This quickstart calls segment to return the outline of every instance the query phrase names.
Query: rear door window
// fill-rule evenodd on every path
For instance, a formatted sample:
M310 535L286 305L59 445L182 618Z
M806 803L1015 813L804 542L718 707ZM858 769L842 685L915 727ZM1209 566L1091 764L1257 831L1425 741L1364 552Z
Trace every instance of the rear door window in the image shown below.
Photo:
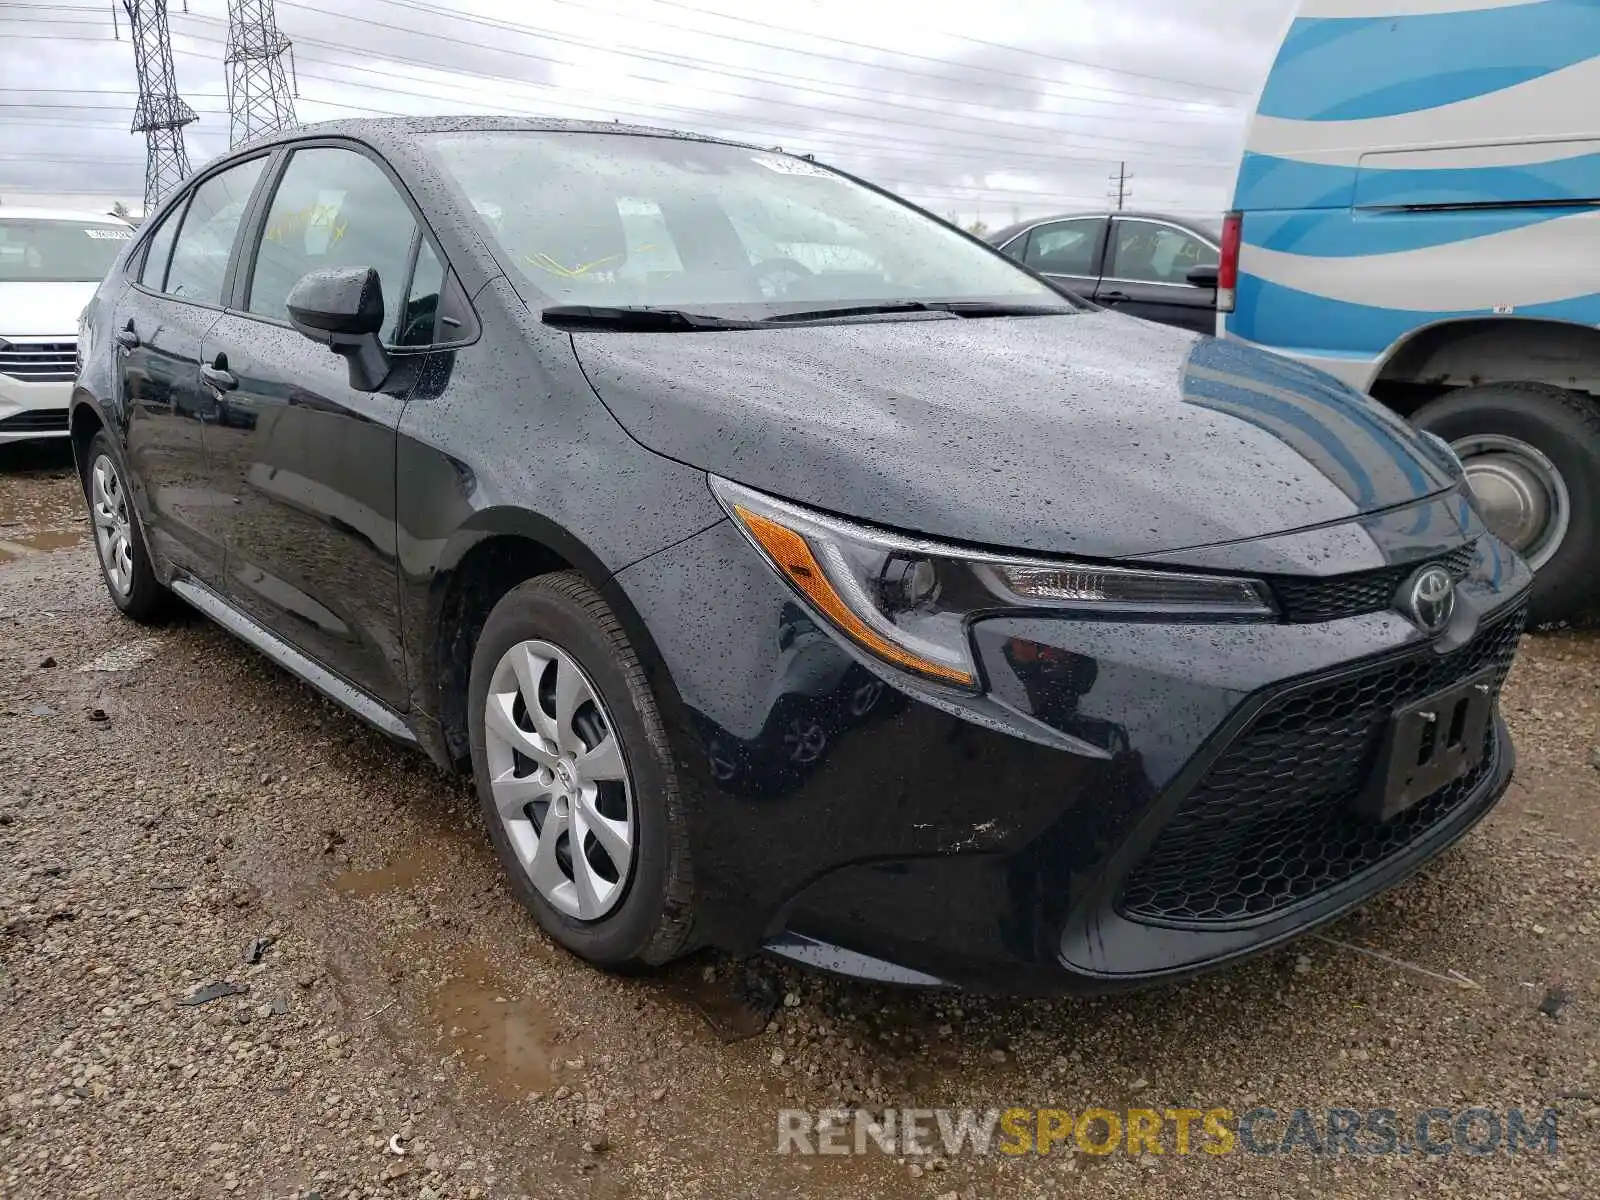
M229 168L199 184L185 213L172 250L171 261L162 290L173 297L220 305L235 236L267 159L264 155Z
M1117 279L1135 282L1186 284L1187 272L1200 265L1218 265L1217 250L1195 235L1171 226L1138 220L1118 220L1111 262L1106 274Z

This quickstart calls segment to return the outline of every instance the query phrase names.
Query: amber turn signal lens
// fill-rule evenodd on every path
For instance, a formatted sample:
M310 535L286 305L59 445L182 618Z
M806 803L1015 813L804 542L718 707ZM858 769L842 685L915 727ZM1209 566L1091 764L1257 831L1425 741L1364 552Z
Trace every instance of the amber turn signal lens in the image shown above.
M968 686L975 682L971 673L912 654L884 638L864 623L844 602L833 587L804 537L770 519L735 503L734 512L763 550L810 602L846 634L869 652L900 667L941 680Z

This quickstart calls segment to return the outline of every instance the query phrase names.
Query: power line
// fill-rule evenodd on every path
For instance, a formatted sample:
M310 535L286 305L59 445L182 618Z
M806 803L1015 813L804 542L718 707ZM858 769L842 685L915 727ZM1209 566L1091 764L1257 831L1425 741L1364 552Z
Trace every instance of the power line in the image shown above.
M777 121L647 100L652 109L683 113L699 122L702 130L706 123L725 128L753 130L761 137L786 136L776 133L776 127L795 128L797 139L810 143L859 143L870 149L888 148L897 144L921 145L903 137L898 142L872 132L828 129L818 130L797 126L779 126ZM298 40L303 58L339 70L402 80L409 86L394 88L305 72L304 78L343 86L417 98L461 102L455 97L419 91L416 76L353 63L308 56L305 46L324 47L340 55L348 53L346 47L302 36ZM944 157L980 157L991 163L1004 158L1059 163L1106 163L1117 147L1085 146L1081 149L1108 151L1096 157L1046 154L1035 150L1024 152L990 142L952 141L935 151ZM613 118L625 115L616 108L583 104L568 98L574 89L553 88L513 77L453 67L431 61L390 54L385 56L389 61L421 67L448 75L512 84L527 89L556 92L561 108ZM1214 170L1221 164L1205 161L1164 158L1167 166ZM473 99L466 101L486 112L516 112L503 101L492 105ZM428 80L428 87L472 91L470 85L443 80ZM188 31L179 36L214 45L214 40ZM982 136L976 131L941 129L941 134ZM522 115L551 115L548 110L535 114L523 109ZM870 114L851 115L854 119L870 120ZM651 117L647 121L660 124L663 118ZM812 111L807 105L785 105ZM307 101L315 103L314 97L306 96Z
M1031 147L1037 144L1030 140L1026 152L983 138L979 131L938 126L931 130L925 122L914 123L917 130L941 135L939 139L950 144L924 148L918 140L901 137L897 139L856 130L797 127L792 130L782 117L763 118L645 100L648 107L687 114L700 124L757 130L757 134L740 132L743 140L780 139L787 143L795 141L814 146L835 158L869 160L875 165L868 173L880 177L893 176L896 186L930 195L935 185L976 192L1040 196L1060 205L1075 201L1056 192L985 183L955 184L932 180L900 164L911 163L925 168L928 154L936 154L942 161L982 161L987 175L1008 171L1025 175L1048 169L1069 170L1073 164L1106 162L1106 157L1052 155ZM459 99L440 94L440 90L476 93L469 83L440 79L425 82L430 91L420 91L416 75L381 70L338 59L313 59L341 75L351 73L397 79L409 85L404 88L386 88L358 79L311 74L307 77L360 93L385 92L410 98L461 103ZM560 108L618 116L616 108L581 104L567 98L572 90L531 83L519 78L471 70L422 59L384 55L396 63L406 63L461 80L484 79L542 93L553 93ZM755 76L743 76L708 65L703 67L687 56L630 55L706 73L720 73L754 82L764 82ZM307 96L306 102L351 112L397 115L393 110L371 105L359 105ZM726 92L741 99L754 99L755 104L802 109L809 113L817 111L814 106L746 97L737 93ZM1219 162L1174 161L1163 155L1166 166L1213 170L1223 165ZM348 45L309 39L300 39L339 55L349 54ZM514 57L540 59L564 66L578 65L565 60L502 49ZM217 45L222 43L184 30L178 37L204 44ZM826 110L859 122L872 121L871 114ZM42 102L24 107L77 110L96 106L47 105ZM818 94L854 102L863 98L812 88ZM467 102L487 109L504 111L509 105L477 101L475 97ZM1044 127L1036 127L1041 137L1051 137L1051 144L1060 144L1060 138ZM406 29L401 33L442 40L422 31ZM508 26L512 32L524 32L528 27L498 23L490 27ZM983 145L957 139L962 135L981 137ZM434 11L393 0L383 1L423 11ZM221 24L216 19L195 15L187 19ZM1093 151L1114 151L1114 147L1087 146L1082 148ZM648 76L629 76L649 82L668 83ZM913 105L900 105L909 112L929 111ZM650 117L651 123L666 124L672 118ZM956 113L956 120L982 120ZM840 84L868 91L866 85ZM526 101L537 105L542 102L530 96ZM1004 122L1016 129L1031 128ZM284 0L294 7L307 7ZM1152 145L1174 145L1170 143L1148 143Z
M896 145L917 147L921 144L903 139L897 141L862 132L835 130L816 131L773 121L652 102L651 107L685 113L696 119L696 132L720 126L738 131L742 140L795 140L824 149L832 145L853 153L892 154ZM337 69L405 80L411 85L401 89L305 72L303 78L363 91L376 91L418 99L463 103L456 97L418 90L414 76L341 62L313 58L309 61ZM1104 163L1106 157L1069 157L1016 152L1005 147L982 148L971 143L957 142L938 149L940 157L954 161L971 160L993 165L998 162L1037 162L1043 164ZM391 116L416 115L377 107L348 105L303 93L304 102ZM484 116L499 113L533 116L552 116L551 111L530 112L503 102L491 105L469 99ZM593 113L611 119L621 116L617 109L582 104L563 97L558 103L565 109ZM429 87L471 91L470 85L431 79ZM522 82L506 77L467 71L469 76L513 83ZM409 62L430 69L449 70L432 63L390 56L393 61ZM638 118L645 124L668 125L674 119L669 117ZM1211 169L1210 163L1184 163L1172 165ZM195 41L208 42L212 40L185 33ZM196 54L179 48L178 55Z
M761 74L747 74L711 61L664 51L643 51L554 34L538 28L509 21L459 14L452 19L569 45L759 84L782 80L793 90L859 102L868 98L817 86L814 81L762 67ZM1009 121L949 111L949 103L940 109L908 104L896 99L869 101L878 106L958 119L984 121L988 126L1001 125L1037 133L1044 127L1034 123ZM1147 117L1120 116L1101 112L1068 113L1063 115L1092 116L1098 121L1169 125L1191 129L1206 129L1206 123ZM1056 97L1050 94L1028 90L1024 94L1091 104L1147 109L1143 106L1089 97ZM884 97L901 97L903 92L840 80L829 80L832 85ZM963 100L954 102L963 107L1015 114L1017 107L979 101ZM566 66L578 65L566 60L508 50L521 56ZM424 12L436 11L401 0L374 0ZM655 83L672 84L652 76L628 76ZM283 0L286 6L308 8L314 7ZM722 93L749 99L743 93Z
M930 129L929 123L825 107L801 101L762 99L758 103L797 109L813 114L824 113L854 120L871 120L876 124L892 124L926 131ZM1118 146L1136 146L1163 151L1187 151L1193 148L1178 143L1145 141L1137 139L1109 139L1090 133L1078 133L1077 137L1088 137L1114 143L1104 147L1067 142L1075 148L1112 151ZM473 42L440 34L422 34L418 31L407 31L436 41L464 45L477 51L510 55L517 58L550 61L566 66L574 64L504 47L485 47ZM1034 147L1042 136L1061 141L1060 132L1044 126L1032 126L1032 137L1013 134L987 133L987 140L1023 143ZM361 19L343 13L329 12L295 0L281 0L285 7L315 11L323 15L365 24ZM749 101L744 92L702 87L698 90ZM959 134L984 135L985 131L936 125L931 128ZM300 42L342 50L346 47L302 37ZM645 76L636 76L644 81L670 87L673 81ZM415 8L405 0L381 0L386 3ZM439 64L427 64L438 70L452 72L458 69Z
M1118 68L1027 48L1001 44L970 36L941 30L946 35L970 43L1013 53L1026 55L1103 72L1194 88L1198 90L1241 96L1252 96L1251 92L1218 84L1184 80L1179 78L1145 73L1123 68Z
M774 72L765 67L759 68L765 76L748 76L729 71L725 64L657 50L645 50L635 46L621 46L612 41L594 42L551 29L501 19L441 10L409 0L374 0L372 1L435 16L446 16L454 23L474 24L606 53L658 62L672 62L676 65L705 64L715 71L755 82L766 82L768 78L810 82L802 77ZM875 70L889 70L923 79L952 84L968 85L975 82L921 69L902 68L889 64L864 62L795 47L791 44L761 42L660 21L630 13L626 18L632 23L652 25L675 31L719 38L762 49L809 56ZM1098 96L1063 95L1045 90L1043 84L1052 83L1071 88L1097 86L1071 84L1060 81L1037 81L1038 87L1018 87L1014 83L985 86L1032 97L1050 97L1118 107L1151 108L1150 101L1200 104L1225 110L1229 107L1183 98L1154 96L1140 92L1118 92L1114 94L1140 97L1144 103L1106 99ZM590 12L601 11L585 0L551 0ZM979 69L1012 81L1014 76L985 68L970 68L956 64L959 69ZM890 96L901 94L893 89L867 89ZM926 56L914 56L944 66L952 65ZM994 106L978 103L982 107L994 107L1013 112L1014 107ZM831 82L850 87L862 86L835 80ZM320 13L316 6L298 5ZM826 41L837 40L806 34ZM902 53L884 49L883 53ZM551 59L564 65L576 65Z
M657 5L693 12L714 18L776 32L791 38L798 35L833 44L920 61L1007 78L1011 77L1008 73L997 69L968 64L951 64L934 56L892 49L825 35L813 34L745 17L703 9L677 0L654 0ZM855 60L787 46L775 46L769 43L755 42L709 31L690 30L733 41L742 41L767 49L781 49L860 66L882 66L886 69L901 69L882 64L868 64ZM1156 76L1143 77L1194 88L1230 94L1246 95L1241 90ZM1150 93L1090 85L1083 85L1118 94L1196 103L1193 99L1180 97L1157 97ZM587 9L591 7L585 0L549 0L563 5ZM1093 69L1115 73L1130 73L1086 63L1075 63ZM406 7L417 7L403 0L380 0L380 2L401 4Z
M658 55L638 54L592 43L585 43L572 39L563 39L570 43L646 59L713 73L723 73L732 78L740 78L755 82L764 82L756 77L746 76L709 66L701 67L694 64L694 60L676 56L667 57ZM1194 147L1168 142L1156 142L1150 141L1135 143L1131 139L1092 134L1082 134L1098 142L1112 143L1104 146L1098 144L1068 143L1076 148L1092 151L1114 151L1121 144L1141 144L1154 149L1192 151ZM389 55L393 60L427 67L445 73L538 87L542 85L528 85L524 80L482 72L474 72L440 63L409 59L394 55ZM658 103L654 106L684 112L697 117L704 115L718 121L730 121L729 115L676 105L663 105ZM498 47L489 48L521 58L545 61L564 66L577 65L565 60ZM462 17L461 19L496 28L505 28L517 31L526 31L532 28L505 22L494 22L487 19ZM1015 129L1036 131L1040 136L1049 136L1059 143L1060 135L1042 126L1035 126L1010 122L1001 122ZM795 108L810 112L817 111L815 106L794 102L757 98L755 103ZM1054 158L1063 161L1105 161L1109 154L1093 160L1085 155L1072 156L1048 155L1033 151L1030 156L1042 159ZM1208 161L1176 160L1164 153L1163 158L1171 165L1176 165L1181 161L1182 165L1209 168L1220 165ZM985 139L984 149L992 155L996 149L994 142L998 137L1013 142L1023 141L1031 145L1031 138L1006 138L1004 134ZM871 114L841 111L836 109L823 109L828 112L854 120L862 121L871 120ZM486 49L474 43L416 31L405 30L418 36L457 42L475 49ZM337 53L348 53L348 46L312 39L301 38L305 42L323 46ZM982 136L982 131L975 129L955 128L948 126L936 126L939 130L972 136ZM337 62L325 62L341 69L386 74L352 64ZM891 118L877 118L880 123L885 120L923 130L928 128L928 122L895 121ZM383 2L427 12L435 11L407 3L402 0L380 0ZM823 89L811 88L819 94L836 96L841 99L854 100L858 98ZM984 118L962 114L945 114L957 120L983 121ZM648 76L633 76L644 81L672 86L672 82ZM567 107L605 112L609 116L614 109L597 110L590 106L577 105L567 100ZM898 105L910 112L925 113L931 111L915 105ZM720 94L725 94L740 99L751 99L742 93L720 90ZM289 6L305 8L309 11L318 11L310 6L294 3L294 0L284 0ZM216 19L193 15L189 19L204 21ZM955 143L959 146L974 148L971 143ZM184 34L197 40L206 40L191 34ZM414 84L415 81L406 76L399 76ZM441 81L435 81L444 86L452 86ZM878 142L885 142L883 138L873 138ZM1013 150L1010 157L1017 158L1017 154ZM559 89L564 96L568 89ZM328 82L347 82L343 81L324 80ZM413 89L407 94L415 94Z

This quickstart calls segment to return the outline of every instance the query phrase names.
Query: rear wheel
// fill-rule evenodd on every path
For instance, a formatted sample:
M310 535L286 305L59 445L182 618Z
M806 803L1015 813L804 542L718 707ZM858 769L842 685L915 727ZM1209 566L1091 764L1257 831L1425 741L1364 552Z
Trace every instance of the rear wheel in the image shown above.
M513 889L551 937L572 952L602 967L626 971L661 964L689 949L692 897L687 831L676 773L653 694L627 638L602 598L575 572L563 572L530 580L509 592L491 611L475 649L468 691L471 752L483 819Z
M1579 393L1542 384L1510 383L1462 389L1425 406L1412 417L1415 424L1447 440L1461 457L1480 512L1495 533L1519 551L1536 573L1532 617L1537 622L1582 619L1600 610L1600 415L1592 401Z
M140 623L155 623L170 611L173 597L156 578L146 547L136 508L128 492L126 472L108 434L102 429L90 440L83 483L93 531L96 552L108 593L121 612Z

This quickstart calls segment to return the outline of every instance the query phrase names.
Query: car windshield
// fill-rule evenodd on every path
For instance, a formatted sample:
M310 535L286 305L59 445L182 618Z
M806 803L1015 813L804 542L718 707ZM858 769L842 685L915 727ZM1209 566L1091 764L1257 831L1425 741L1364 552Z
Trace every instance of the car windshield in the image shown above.
M912 301L980 301L1073 312L1074 304L1015 267L1011 262L907 206L804 159L724 144L646 135L537 131L469 131L427 136L426 143L497 241L504 261L556 305L667 307L756 319L811 310Z
M133 234L133 230L125 225L64 220L17 219L0 216L0 282L99 282L105 275L122 246Z

